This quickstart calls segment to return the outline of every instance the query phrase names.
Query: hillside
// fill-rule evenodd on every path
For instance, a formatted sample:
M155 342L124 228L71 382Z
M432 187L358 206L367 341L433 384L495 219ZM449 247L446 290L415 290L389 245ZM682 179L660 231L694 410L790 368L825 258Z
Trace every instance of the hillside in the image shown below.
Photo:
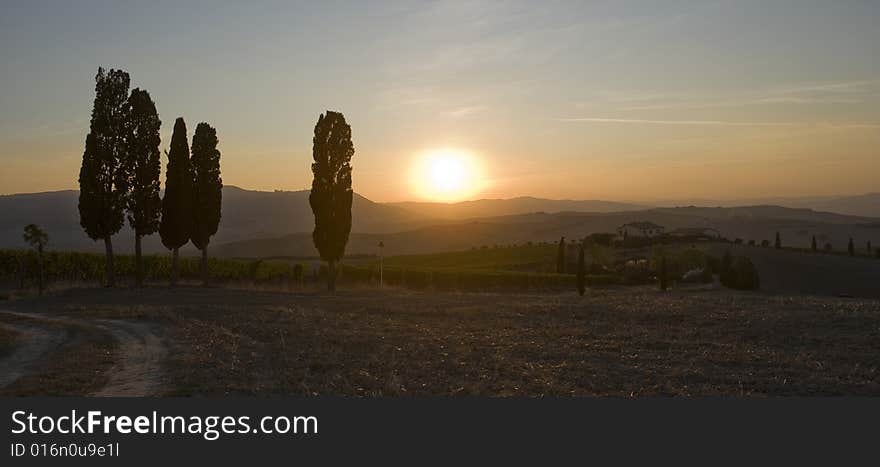
M600 213L639 210L647 207L633 204L598 200L558 200L528 197L519 197L508 199L486 199L449 203L425 202L401 202L388 204L417 212L426 217L437 219L462 220L467 219L544 212L548 213L567 212L596 212Z
M429 203L376 203L356 194L354 198L352 235L347 252L354 254L375 254L378 241L385 241L387 254L407 254L462 250L485 245L547 241L557 241L559 237L578 238L594 232L613 232L621 224L634 221L651 221L671 229L686 227L716 227L725 237L757 240L771 239L779 230L785 243L794 246L808 246L813 234L823 246L827 241L842 249L851 235L860 247L868 240L880 247L880 224L878 219L779 206L691 207L640 209L634 205L601 201L544 200L536 198L516 198L508 200L483 200L453 204ZM315 256L310 236L313 220L306 190L265 192L226 186L223 192L223 216L218 233L212 240L212 252L228 256ZM87 238L80 227L77 206L78 191L68 191L0 196L0 248L20 248L24 246L21 237L22 227L29 223L38 223L50 234L50 249L101 252L104 246ZM133 236L127 227L113 238L116 251L129 254L133 246ZM157 234L144 238L144 251L148 253L166 253ZM196 252L191 245L183 250L187 255Z
M622 224L635 221L651 221L670 229L690 227L710 227L719 230L724 237L755 241L772 240L778 230L785 245L808 247L813 234L821 244L829 242L838 249L844 249L850 236L854 237L860 248L869 240L880 247L880 222L867 218L851 217L774 207L740 208L711 208L711 213L704 212L703 208L679 208L610 213L538 213L494 217L455 223L448 223L388 234L352 234L347 249L348 254L378 254L376 246L381 239L385 245L384 253L388 255L411 254L464 250L497 244L536 242L555 242L562 236L573 239L597 232L613 232ZM296 256L313 256L317 254L313 247L308 232L269 239L256 239L220 245L213 251L219 255L238 257ZM763 217L771 213L779 217Z
M260 238L272 238L295 232L312 231L313 219L308 200L308 190L268 192L245 190L232 186L226 186L223 190L222 218L218 232L212 240L213 244ZM89 239L79 226L78 191L68 190L54 192L0 196L0 248L18 248L24 246L21 238L23 226L33 222L43 227L50 235L50 248L57 249L91 251L103 251L103 245ZM378 233L411 229L426 223L420 216L401 208L373 202L356 194L353 203L353 230L359 232L374 232ZM123 253L133 250L133 235L127 226L114 239L116 250ZM165 252L157 234L144 238L144 252ZM188 246L185 250L192 252L192 247Z

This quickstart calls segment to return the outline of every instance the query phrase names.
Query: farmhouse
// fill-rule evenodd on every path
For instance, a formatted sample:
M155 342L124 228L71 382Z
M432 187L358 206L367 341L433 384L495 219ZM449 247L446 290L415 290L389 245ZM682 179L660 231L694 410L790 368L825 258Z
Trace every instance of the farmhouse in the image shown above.
M664 227L651 222L646 222L631 222L618 227L617 231L619 238L628 237L643 237L647 238L661 236L664 232Z

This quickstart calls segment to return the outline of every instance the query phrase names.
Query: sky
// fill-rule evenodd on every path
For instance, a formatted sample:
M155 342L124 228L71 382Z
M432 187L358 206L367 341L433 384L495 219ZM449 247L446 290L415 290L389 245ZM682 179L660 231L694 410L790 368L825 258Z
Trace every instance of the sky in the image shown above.
M94 77L99 66L127 70L133 86L150 90L162 120L162 149L167 149L175 117L184 116L190 132L203 120L218 128L224 184L262 190L298 190L310 187L311 139L317 117L327 109L343 112L354 133L353 183L355 191L377 202L431 198L418 173L424 154L463 154L470 161L464 170L473 172L458 196L470 198L537 197L642 201L691 198L719 199L856 194L880 190L880 2L872 0L598 1L270 2L166 1L4 1L0 29L0 194L75 189L94 95Z

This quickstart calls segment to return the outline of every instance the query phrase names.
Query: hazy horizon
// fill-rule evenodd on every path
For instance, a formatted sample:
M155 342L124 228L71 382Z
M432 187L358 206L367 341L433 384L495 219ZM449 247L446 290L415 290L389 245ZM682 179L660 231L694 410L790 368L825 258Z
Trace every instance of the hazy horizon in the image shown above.
M315 3L263 2L243 6L232 2L188 3L9 2L0 21L2 48L0 139L0 195L75 189L94 95L94 76L99 66L121 68L131 73L133 87L149 89L162 119L162 149L167 149L174 118L184 116L191 134L198 122L207 121L218 129L224 183L264 191L309 189L312 130L321 111L341 110L352 127L355 148L353 182L355 191L376 202L449 201L521 197L661 203L667 200L734 200L858 195L878 191L876 178L880 165L880 64L875 55L880 39L880 4L855 0L830 4L816 1L614 2L385 2L354 6L344 2ZM421 171L425 154L445 154L443 163L460 157L463 163L433 167L426 180Z

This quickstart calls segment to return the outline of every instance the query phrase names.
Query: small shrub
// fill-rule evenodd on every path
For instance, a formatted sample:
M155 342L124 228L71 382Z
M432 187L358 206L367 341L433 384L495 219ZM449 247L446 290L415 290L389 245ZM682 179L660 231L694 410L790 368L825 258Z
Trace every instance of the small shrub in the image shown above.
M739 256L732 259L731 265L721 276L721 281L724 286L734 289L741 290L752 290L760 288L760 282L757 270L749 258L743 256Z

